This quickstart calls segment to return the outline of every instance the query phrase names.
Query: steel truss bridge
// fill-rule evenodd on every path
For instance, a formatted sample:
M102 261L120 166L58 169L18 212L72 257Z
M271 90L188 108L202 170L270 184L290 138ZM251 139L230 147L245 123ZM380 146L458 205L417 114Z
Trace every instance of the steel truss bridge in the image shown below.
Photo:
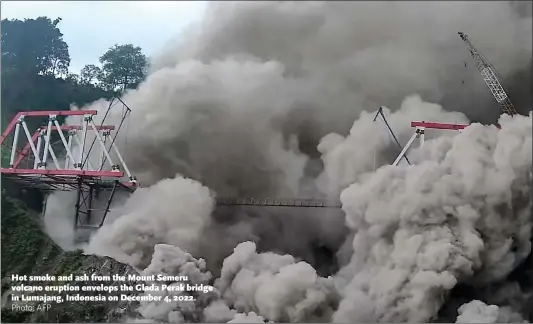
M114 99L110 102L109 107L98 126L95 122L96 110L18 112L1 136L1 145L10 152L8 161L2 161L4 165L1 169L2 176L26 186L46 191L73 191L77 193L74 216L75 220L74 224L75 228L97 228L103 225L116 192L132 193L139 187L136 179L130 172L115 142L122 125L131 110L121 99L116 98L123 106L123 114L119 125L104 125L106 117L113 106ZM262 197L216 197L216 206L246 206L316 208L341 208L341 202L310 198ZM412 122L411 126L415 128L415 132L403 150L380 108L373 120L382 119L394 141L401 151L393 165L397 165L401 159L411 165L406 153L417 137L422 146L424 142L424 130L429 129L437 129L460 130L468 125L445 124L426 122ZM48 118L47 126L41 126L32 134L29 129L26 118ZM78 118L79 125L60 125L57 116ZM58 138L62 147L56 149L53 140ZM94 220L94 214L98 214L97 225ZM22 143L26 142L23 148L19 149ZM51 132L57 132L53 137ZM60 150L57 155L54 150Z

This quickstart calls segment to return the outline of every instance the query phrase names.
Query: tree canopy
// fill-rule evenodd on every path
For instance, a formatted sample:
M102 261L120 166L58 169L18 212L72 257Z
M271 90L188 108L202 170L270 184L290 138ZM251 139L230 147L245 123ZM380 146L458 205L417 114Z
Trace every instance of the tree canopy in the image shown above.
M145 78L146 72L147 60L140 47L136 47L131 44L127 44L125 45L116 45L112 47L100 57L100 63L102 63L102 71L100 77L103 86L109 90L122 90L136 88L141 81Z
M100 68L93 64L88 64L81 70L80 75L80 82L85 83L91 84L94 81L101 80L102 78L102 71Z
M29 74L54 75L67 75L70 62L70 57L67 43L63 39L63 35L57 26L62 18L58 18L53 21L49 18L45 17L40 17L35 19L26 19L22 21L17 19L9 20L5 19L1 21L1 28L2 36L1 40L2 56L2 73L10 72L14 70L18 73Z

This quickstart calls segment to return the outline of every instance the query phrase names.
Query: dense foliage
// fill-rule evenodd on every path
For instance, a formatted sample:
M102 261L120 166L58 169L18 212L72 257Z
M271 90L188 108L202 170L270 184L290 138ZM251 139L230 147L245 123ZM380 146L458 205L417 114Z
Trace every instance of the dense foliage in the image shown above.
M100 57L100 62L103 64L101 73L97 74L105 88L109 90L122 90L136 88L140 82L145 78L147 61L146 56L142 52L140 47L135 47L130 44L125 45L116 45L108 50L107 52Z
M1 25L2 37L1 41L2 51L2 72L15 70L26 75L38 74L45 75L63 75L67 74L70 61L68 46L62 39L63 35L57 26L62 19L58 18L53 21L46 17L40 17L36 19L16 20L2 20Z

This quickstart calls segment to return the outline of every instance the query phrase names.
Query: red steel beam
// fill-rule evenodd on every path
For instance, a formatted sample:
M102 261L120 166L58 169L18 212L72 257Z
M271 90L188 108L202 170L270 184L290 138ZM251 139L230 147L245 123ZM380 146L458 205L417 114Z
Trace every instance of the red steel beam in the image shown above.
M423 121L421 122L413 121L415 122L411 122L411 127L423 127L433 129L455 130L460 130L465 128L469 126L470 125L461 124L457 124L439 123L427 122Z
M71 170L52 170L30 169L21 169L1 168L0 173L9 174L41 175L67 176L77 176L100 177L112 177L119 178L124 176L124 173L120 171L93 171Z
M423 127L433 129L454 130L461 130L471 125L461 124L454 124L442 123L426 122L424 121L420 122L414 121L412 122L411 123L411 127ZM495 125L498 129L502 127L499 125Z
M4 144L4 142L7 137L11 132L19 120L21 116L47 116L51 115L62 116L87 115L85 114L92 115L97 115L97 110L81 110L79 111L39 111L19 112L17 113L0 137L0 145Z

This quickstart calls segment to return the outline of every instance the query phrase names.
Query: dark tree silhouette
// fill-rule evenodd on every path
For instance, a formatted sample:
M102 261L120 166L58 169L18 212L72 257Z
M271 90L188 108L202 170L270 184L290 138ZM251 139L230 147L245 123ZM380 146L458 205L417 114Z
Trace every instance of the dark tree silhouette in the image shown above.
M40 17L35 19L26 19L23 21L15 19L11 20L2 20L1 24L2 40L1 38L2 56L2 73L6 72L15 71L22 74L63 75L67 75L70 61L68 46L63 39L63 35L57 27L62 18L58 18L53 21L49 18L45 17Z
M80 82L90 84L94 81L96 81L102 79L102 71L100 68L93 64L89 64L82 68L82 69L80 73Z

